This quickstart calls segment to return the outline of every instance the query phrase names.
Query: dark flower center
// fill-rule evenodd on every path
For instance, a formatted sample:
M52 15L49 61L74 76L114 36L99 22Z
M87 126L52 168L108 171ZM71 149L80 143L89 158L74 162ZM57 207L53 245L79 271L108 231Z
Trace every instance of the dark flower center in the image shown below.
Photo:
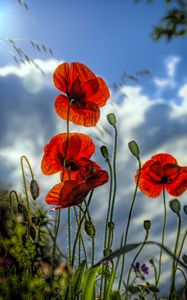
M65 167L64 164L64 155L63 157L62 153L59 152L57 155L61 165L67 169L74 171L78 170L79 168L79 166L76 161L72 160L66 160L65 163Z
M167 176L162 176L160 183L164 184L168 183L169 179Z

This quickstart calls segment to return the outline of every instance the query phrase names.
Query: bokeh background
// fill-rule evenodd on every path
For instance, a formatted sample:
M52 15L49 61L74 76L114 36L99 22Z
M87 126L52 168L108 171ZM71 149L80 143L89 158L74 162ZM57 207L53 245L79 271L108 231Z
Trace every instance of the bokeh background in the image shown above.
M166 8L164 1L155 1L149 6L145 0L137 4L130 0L78 0L58 0L54 1L46 0L31 1L0 0L0 166L0 180L16 190L22 191L21 171L19 161L22 154L26 155L30 161L37 179L40 185L41 195L39 201L45 205L45 195L50 188L59 181L59 175L47 177L41 173L40 166L44 145L48 143L52 136L65 130L66 123L56 115L53 107L55 97L60 93L55 88L52 81L52 75L57 65L64 61L71 62L76 61L84 63L98 75L103 77L107 82L111 91L111 97L107 104L101 111L101 118L96 127L87 129L71 124L70 130L88 133L94 140L98 148L93 158L106 169L106 164L100 153L99 148L103 144L107 145L111 156L113 147L113 132L106 120L106 116L109 112L113 112L117 115L119 136L117 161L118 183L115 216L115 233L114 250L119 246L121 235L124 231L134 188L134 176L137 166L136 161L129 152L127 143L131 140L136 140L141 150L141 158L144 162L156 153L164 152L172 154L178 161L179 165L187 165L187 74L186 67L187 37L176 38L169 42L163 39L155 43L151 35L152 29L165 12ZM146 218L152 221L151 238L160 242L163 217L163 198L151 199L139 192L136 201L129 236L129 242L141 241L144 237L143 222ZM98 259L103 256L101 246L103 222L107 210L108 190L108 185L97 189L91 206L93 219L97 229L97 251ZM172 249L176 238L176 217L169 209L168 204L166 244ZM164 255L161 282L161 293L165 294L170 285L170 273L171 259ZM153 272L148 261L153 257L157 262L159 249L149 246L144 251L140 258L140 262L148 264L150 268L150 280L152 280ZM10 39L14 41L44 72L45 76L32 63L15 61L15 57L19 58ZM59 235L61 243L66 242L66 234L64 229L66 222L66 211L62 211L62 227ZM180 199L182 205L187 204L186 192ZM179 287L183 285L183 278L178 276L177 281ZM41 46L40 52L33 46L31 41ZM183 213L183 233L187 223ZM128 256L128 264L133 259L131 252ZM167 203L172 198L167 194ZM43 44L48 51L41 50ZM187 251L186 244L183 252Z

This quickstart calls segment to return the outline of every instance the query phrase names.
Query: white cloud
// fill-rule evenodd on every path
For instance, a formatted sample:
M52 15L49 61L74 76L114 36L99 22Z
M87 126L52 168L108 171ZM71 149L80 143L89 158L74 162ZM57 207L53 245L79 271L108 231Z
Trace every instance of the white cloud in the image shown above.
M156 76L153 78L153 82L155 85L155 86L159 88L160 92L166 88L175 88L176 86L176 82L175 78L177 67L181 59L179 56L173 55L172 56L168 56L165 60L164 58L164 64L166 72L166 76L164 77L160 77Z
M168 77L169 77L171 78L175 76L176 72L177 65L178 65L181 60L179 56L174 55L172 56L167 57L164 61Z
M9 65L2 67L0 67L0 77L6 77L12 75L14 75L22 79L22 82L25 89L28 93L35 94L39 92L44 88L47 86L49 87L53 87L52 78L51 78L54 71L59 64L63 63L63 61L59 61L55 59L41 60L43 59L33 59L34 63L38 65L45 74L45 78L44 76L38 68L31 63L32 64L26 63L21 63L18 65Z

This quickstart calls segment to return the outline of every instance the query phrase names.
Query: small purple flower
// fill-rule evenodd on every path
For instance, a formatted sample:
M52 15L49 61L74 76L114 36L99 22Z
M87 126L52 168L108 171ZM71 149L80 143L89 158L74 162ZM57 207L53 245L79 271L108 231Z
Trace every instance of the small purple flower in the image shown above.
M137 263L132 267L134 267L134 271L139 273L140 271L140 263L139 262L135 262Z
M147 264L143 264L142 266L141 264L141 269L144 274L147 275L149 274L149 268L145 265Z

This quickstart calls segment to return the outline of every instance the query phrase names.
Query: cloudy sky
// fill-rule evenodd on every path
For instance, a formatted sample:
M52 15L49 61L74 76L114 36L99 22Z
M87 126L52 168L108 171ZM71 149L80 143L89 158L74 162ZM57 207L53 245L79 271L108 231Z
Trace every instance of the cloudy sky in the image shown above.
M47 191L59 180L58 176L45 177L41 174L40 165L44 146L52 136L65 130L65 122L56 115L53 108L55 96L60 93L54 88L51 78L55 67L63 61L71 62L76 61L82 62L106 80L111 90L111 98L102 110L101 119L96 128L85 129L80 127L70 126L71 131L87 132L94 140L98 147L104 143L108 146L111 157L113 143L112 130L105 120L108 112L115 112L118 120L118 131L119 135L117 164L118 176L118 187L115 216L116 232L116 246L119 241L127 220L127 216L133 193L134 185L134 174L137 167L135 159L131 156L128 150L128 142L135 139L138 143L141 151L141 157L143 162L155 154L161 152L169 153L176 157L180 165L187 165L187 80L186 61L187 45L186 37L167 43L166 41L154 42L150 36L151 30L165 12L163 1L156 1L151 6L143 2L135 5L131 0L124 1L102 0L79 0L33 1L28 11L15 0L1 0L0 5L0 97L1 101L0 118L0 178L17 189L21 189L21 174L19 162L21 155L26 155L32 164L34 172L40 183L41 193L40 201L44 204L44 197ZM130 234L130 241L135 241L143 239L144 233L141 225L145 219L152 219L151 238L160 241L163 210L162 199L150 199L138 192ZM98 228L102 225L102 221L107 208L108 185L96 191L96 195L92 203L93 218ZM13 58L16 54L8 39L14 40L40 67L46 73L45 77L32 65L20 63L16 64ZM175 240L176 217L168 210L166 244L172 248ZM169 267L171 263L169 257L164 257L163 275L162 282L165 288L169 287L170 277ZM158 255L158 249L148 247L140 259L143 263ZM44 52L40 53L32 48L30 40L53 50L54 56ZM136 75L138 80L131 80L126 77L114 90L114 83L119 83L124 72L133 76ZM107 168L98 150L93 158ZM181 204L187 204L185 194L181 199ZM97 248L101 255L100 241L98 237ZM142 70L148 70L149 74L140 75ZM182 285L182 277L177 278ZM184 226L187 223L183 215ZM167 194L167 201L172 198Z

